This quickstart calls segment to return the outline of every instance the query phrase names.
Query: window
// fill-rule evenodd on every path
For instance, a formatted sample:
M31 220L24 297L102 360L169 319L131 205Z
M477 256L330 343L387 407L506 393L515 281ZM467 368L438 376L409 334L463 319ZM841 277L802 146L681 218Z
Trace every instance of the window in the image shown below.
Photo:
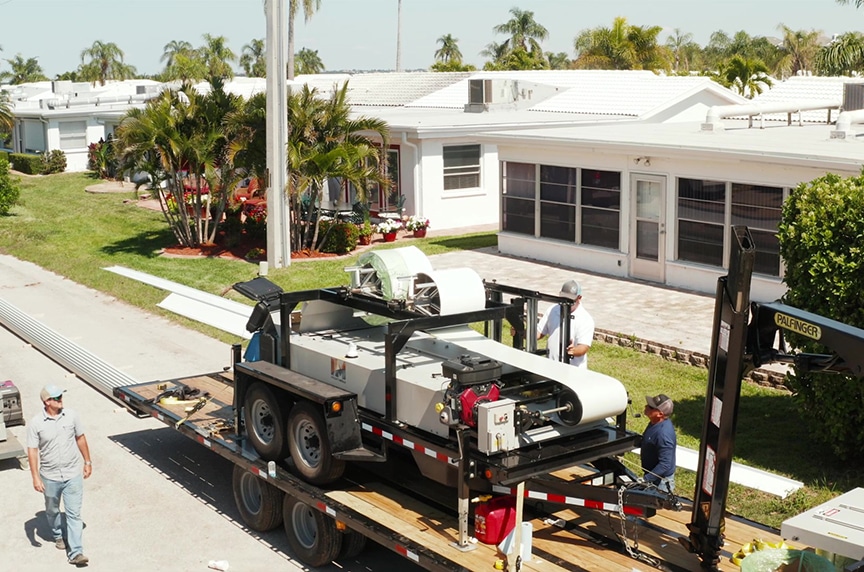
M444 190L475 188L480 187L480 145L463 145L443 147L443 164Z
M581 238L582 243L614 249L619 249L620 205L620 173L587 169L582 169L581 184L582 223Z
M503 207L502 230L535 236L535 223L536 165L532 164L505 162L502 166L502 201Z
M731 188L731 225L748 225L756 250L754 272L774 276L780 276L780 264L779 241L776 235L781 217L781 210L783 199L783 188L732 183Z
M701 263L720 267L724 266L724 251L726 231L731 225L747 225L756 247L755 272L772 276L780 276L781 264L777 228L780 221L783 196L783 188L717 181L678 179L678 260Z
M385 189L375 182L370 182L367 187L367 200L371 211L382 212L395 211L399 206L399 198L401 194L401 190L399 168L399 146L389 147L386 155L387 159L386 172L390 182L389 188Z
M87 147L86 136L86 121L67 121L58 123L60 144L60 149L65 150L79 149Z
M619 250L620 204L620 173L567 167L508 162L502 162L502 229L506 231L614 249Z
M693 262L723 267L723 255L725 216L726 182L710 181L680 178L678 182L678 260Z
M555 239L575 241L576 233L577 169L540 165L540 236Z

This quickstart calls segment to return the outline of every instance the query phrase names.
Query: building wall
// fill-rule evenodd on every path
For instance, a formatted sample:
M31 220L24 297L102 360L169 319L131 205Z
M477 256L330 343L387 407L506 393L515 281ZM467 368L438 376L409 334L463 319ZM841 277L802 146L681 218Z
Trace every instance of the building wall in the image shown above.
M670 154L654 156L650 150L639 156L609 148L587 148L578 145L554 147L527 145L499 145L498 160L505 161L621 172L620 231L618 250L577 244L571 241L557 240L504 231L499 234L499 248L503 253L560 264L571 267L618 277L633 276L630 232L631 204L633 197L631 173L665 176L665 247L663 283L669 286L708 293L715 292L717 279L727 273L724 268L678 260L677 248L678 240L677 216L678 205L677 188L678 178L725 181L736 183L784 188L784 198L792 187L826 174L824 169L750 161L722 160ZM754 274L751 295L754 300L763 301L774 300L786 292L781 277ZM727 227L725 236L726 250L724 265L728 264L730 233ZM835 171L842 176L852 176L858 173ZM649 165L643 158L650 155Z

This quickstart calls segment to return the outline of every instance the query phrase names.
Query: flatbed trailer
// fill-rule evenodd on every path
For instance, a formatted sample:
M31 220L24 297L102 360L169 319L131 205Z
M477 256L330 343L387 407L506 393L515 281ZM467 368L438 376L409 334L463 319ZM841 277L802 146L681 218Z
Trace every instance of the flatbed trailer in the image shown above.
M167 381L155 381L113 389L115 394L137 415L152 416L233 463L234 497L245 523L254 530L268 530L280 526L284 506L287 519L286 530L291 551L303 562L315 566L359 553L367 537L426 570L491 570L497 562L505 563L511 570L625 572L659 569L675 571L700 569L699 559L681 546L680 539L687 537L688 512L658 509L651 519L577 506L548 503L527 493L523 521L530 523L533 531L530 560L509 562L494 544L472 543L469 551L459 547L459 521L452 493L435 494L436 485L419 476L412 483L410 474L397 471L398 478L365 469L365 465L379 467L391 463L354 463L345 477L327 487L313 486L297 478L283 467L265 462L235 429L233 372L226 371ZM729 559L741 545L756 539L779 543L778 531L728 515L725 526L726 540L719 569L730 572L739 570ZM548 477L566 483L585 480L588 469L576 466L557 471ZM161 395L181 387L198 396L184 401L158 399ZM430 488L425 496L416 493L425 486Z

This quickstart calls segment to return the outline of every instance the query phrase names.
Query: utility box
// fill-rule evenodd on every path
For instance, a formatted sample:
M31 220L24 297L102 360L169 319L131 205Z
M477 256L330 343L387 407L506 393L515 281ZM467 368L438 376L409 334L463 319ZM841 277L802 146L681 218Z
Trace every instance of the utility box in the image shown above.
M501 399L496 401L481 403L477 406L478 436L478 449L487 455L496 453L509 451L518 448L515 432L515 401L508 399Z
M7 427L19 425L24 425L24 421L20 395L20 391L15 386L12 381L8 380L0 384L0 397L3 407L2 419Z

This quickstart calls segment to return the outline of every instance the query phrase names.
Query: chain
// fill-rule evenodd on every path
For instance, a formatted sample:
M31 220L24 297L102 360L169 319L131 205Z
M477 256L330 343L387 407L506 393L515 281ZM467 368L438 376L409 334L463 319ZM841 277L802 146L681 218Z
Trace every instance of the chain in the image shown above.
M638 535L638 531L637 527L633 526L633 534L632 545L628 540L626 522L627 524L627 517L624 511L624 492L628 487L622 486L617 489L618 501L617 509L621 527L621 532L619 536L629 556L635 560L643 562L655 568L661 568L662 561L639 550Z

